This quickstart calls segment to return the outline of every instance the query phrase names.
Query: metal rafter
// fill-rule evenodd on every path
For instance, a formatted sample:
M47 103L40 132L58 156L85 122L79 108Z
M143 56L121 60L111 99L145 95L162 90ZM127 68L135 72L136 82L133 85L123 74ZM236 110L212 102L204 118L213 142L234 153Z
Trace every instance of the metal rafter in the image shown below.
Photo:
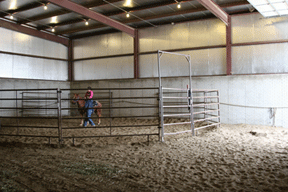
M80 14L91 19L98 21L106 25L110 26L126 33L133 37L135 37L135 29L131 27L112 19L108 17L90 10L91 9L87 9L87 8L73 2L66 0L49 0L49 2L67 9Z
M45 19L52 17L61 15L69 13L73 12L72 11L65 9L62 9L48 13L35 16L19 21L19 23L23 24L40 20ZM81 4L83 7L90 8L106 5L106 3L102 1L100 2L90 2L83 4ZM115 3L123 0L110 0L110 2Z
M147 17L142 18L145 20L150 20L159 18L163 17L167 17L177 15L191 13L204 11L208 10L206 8L202 7L203 8L199 8L188 10L180 10L176 12L169 13L160 15L154 15ZM57 31L57 34L69 34L77 32L79 32L87 30L96 29L101 28L106 26L101 24L100 24L97 24L93 25L85 26L75 29L65 30L61 31ZM221 5L222 8L224 8L236 6L245 5L250 4L247 2L238 2L236 3L230 3ZM136 18L132 19L128 19L121 22L126 24L129 23L137 22L141 21L140 19Z
M133 12L138 11L145 10L153 8L155 8L168 5L176 4L175 0L167 0L167 1L160 3L157 2L152 4L142 6L131 8L126 8L124 9L128 12ZM121 15L119 14L124 14L126 13L121 10L116 10L118 11L113 11L106 13L102 14L109 17L110 16ZM69 21L65 21L54 25L50 25L51 27L56 26L61 26L66 25L65 23L71 24L67 22ZM44 26L37 27L37 29L41 30L49 28L47 25L42 25ZM72 21L72 23L83 22L84 18L82 19L76 19ZM187 0L183 1L181 2L186 2ZM110 0L109 2L111 2Z
M63 44L63 45L68 46L69 40L61 37L43 32L30 28L26 27L10 22L4 20L0 20L0 27L1 27L15 31L26 34L30 35L44 39L51 41L52 41Z
M229 15L223 10L222 10L220 6L211 0L196 0L200 3L205 7L217 17L223 21L227 26L229 22L228 21L228 17Z

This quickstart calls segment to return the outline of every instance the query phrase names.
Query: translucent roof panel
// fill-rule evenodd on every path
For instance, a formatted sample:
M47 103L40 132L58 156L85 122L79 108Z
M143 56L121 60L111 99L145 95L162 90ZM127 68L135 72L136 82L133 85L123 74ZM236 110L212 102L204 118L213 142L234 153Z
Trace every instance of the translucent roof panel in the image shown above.
M248 0L248 2L254 6L264 17L275 17L284 16L288 15L288 0Z

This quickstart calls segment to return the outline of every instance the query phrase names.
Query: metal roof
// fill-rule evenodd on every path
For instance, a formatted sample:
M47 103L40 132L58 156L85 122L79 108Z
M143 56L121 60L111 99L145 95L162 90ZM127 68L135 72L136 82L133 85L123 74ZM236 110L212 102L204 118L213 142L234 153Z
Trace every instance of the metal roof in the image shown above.
M130 0L71 0L69 1L85 7L90 10L101 14L133 28L138 29L149 27L156 27L165 24L183 22L211 18L216 18L210 11L205 8L196 0ZM73 39L119 31L112 27L105 25L98 21L89 19L89 18L80 14L61 7L52 3L48 0L0 0L0 26L2 21L3 20L26 27L33 28L39 31L50 33L62 37ZM230 15L236 14L247 13L253 11L257 11L245 0L214 0L213 2L220 6L224 11ZM181 8L177 8L178 3L181 3ZM128 12L130 17L125 17ZM85 25L86 21L88 21L89 25ZM47 10L43 9L46 4ZM51 31L55 28L55 32Z

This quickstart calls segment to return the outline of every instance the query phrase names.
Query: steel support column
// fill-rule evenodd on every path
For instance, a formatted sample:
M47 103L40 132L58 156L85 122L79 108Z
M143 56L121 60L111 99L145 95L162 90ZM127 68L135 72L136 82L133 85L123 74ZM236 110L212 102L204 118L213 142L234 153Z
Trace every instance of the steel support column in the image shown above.
M135 30L134 45L134 79L138 79L139 77L139 34L138 30Z
M72 11L89 18L100 22L106 25L110 26L128 34L133 37L135 36L135 29L129 26L117 21L110 18L106 16L91 10L85 7L71 1L67 0L50 0L48 1L56 5Z
M228 16L228 25L226 27L226 75L232 75L232 45L232 31L231 16Z
M224 11L223 11L221 7L211 0L196 0L201 4L207 9L211 12L217 17L223 21L227 26L228 24L228 17L229 15Z
M74 67L73 62L74 64L73 59L73 40L69 40L68 51L68 81L74 81Z

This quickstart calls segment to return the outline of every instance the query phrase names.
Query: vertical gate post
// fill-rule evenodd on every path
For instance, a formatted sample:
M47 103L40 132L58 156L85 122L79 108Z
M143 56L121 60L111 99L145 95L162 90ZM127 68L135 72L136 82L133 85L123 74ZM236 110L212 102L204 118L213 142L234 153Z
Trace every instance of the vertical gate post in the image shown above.
M158 61L158 70L159 86L159 106L160 114L159 112L160 118L159 116L160 120L160 126L161 132L160 141L164 142L164 118L163 113L164 113L163 109L164 111L163 104L163 92L161 78L161 72L160 59L162 55L162 51L161 53L159 49L157 53Z
M17 136L19 133L19 124L18 111L18 98L17 94L18 96L18 92L16 89L16 110L17 124Z
M160 137L160 141L164 142L164 114L163 99L163 90L161 85L159 88L159 102L160 118L159 116L160 120L160 127L161 131L160 134L161 132Z
M58 123L58 131L59 141L59 145L61 145L63 140L62 135L62 121L61 106L61 94L62 92L58 87L57 92L57 107Z
M218 122L219 123L218 127L220 127L220 122L221 124L220 117L220 97L219 90L217 90L217 94L218 108L218 117L219 115Z
M190 55L188 56L186 56L186 58L189 63L189 86L190 98L189 98L191 102L190 111L189 109L190 113L190 117L191 127L192 136L195 136L195 131L194 118L193 111L194 113L193 106L193 99L192 84L192 73L191 69L192 71L191 64L191 59Z

